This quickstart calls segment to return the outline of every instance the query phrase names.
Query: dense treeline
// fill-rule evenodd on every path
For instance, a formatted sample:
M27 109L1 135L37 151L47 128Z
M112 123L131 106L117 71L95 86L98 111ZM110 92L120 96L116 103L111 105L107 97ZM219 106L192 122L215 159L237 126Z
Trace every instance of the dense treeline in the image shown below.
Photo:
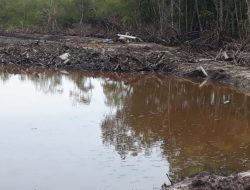
M26 28L32 26L37 26L45 28L50 31L54 31L60 28L72 28L89 24L96 26L100 26L108 30L121 30L124 28L129 28L135 30L142 30L149 33L161 35L180 34L196 31L200 32L209 31L217 31L235 37L240 38L247 37L250 15L248 7L250 6L250 0L0 0L0 25L10 30L17 28Z

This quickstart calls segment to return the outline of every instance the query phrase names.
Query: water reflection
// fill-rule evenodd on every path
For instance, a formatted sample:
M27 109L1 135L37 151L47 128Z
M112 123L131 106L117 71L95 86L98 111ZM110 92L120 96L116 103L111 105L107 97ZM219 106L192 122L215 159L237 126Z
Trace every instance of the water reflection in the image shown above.
M41 91L46 94L63 93L63 80L67 80L73 84L73 88L72 89L69 93L70 96L73 100L73 104L80 104L78 103L89 104L91 101L91 94L94 87L92 83L92 78L90 77L85 76L81 75L70 75L65 79L62 74L48 73L34 73L30 75L24 74L19 74L18 76L20 81L26 82L29 81L33 83L37 91ZM14 75L12 75L7 72L0 72L0 80L4 83L8 81Z
M37 90L47 94L48 93L54 93L59 92L62 87L62 76L60 75L47 74L41 73L42 74L37 74L31 75L21 74L19 75L19 79L24 82L26 81L30 81L35 85L36 89Z
M125 159L127 154L135 155L142 150L146 150L149 154L151 148L160 144L163 156L170 162L170 167L171 175L175 178L187 176L204 170L213 171L232 171L249 169L250 143L249 114L250 102L249 97L226 88L211 85L201 88L197 85L179 80L171 79L160 80L158 79L145 77L138 80L137 82L121 88L121 83L112 83L110 88L106 88L110 84L104 83L104 90L108 102L112 102L112 106L116 105L117 110L115 114L107 116L102 124L103 138L105 142L114 145L117 151ZM120 97L120 101L115 100L122 94L126 94Z
M3 82L8 81L10 77L10 74L5 72L0 72L0 80Z
M250 156L250 131L249 127L250 115L250 100L248 96L220 86L208 85L201 88L196 84L189 82L161 76L139 75L126 75L122 76L112 75L97 75L93 78L98 78L99 84L101 84L105 99L103 100L110 111L104 114L105 118L101 122L101 129L102 143L109 148L111 145L124 161L130 156L135 157L142 154L146 157L151 155L155 148L159 148L157 153L162 158L169 163L170 173L173 178L177 178L187 176L202 171L233 171L250 169L250 164L248 160ZM69 94L75 104L83 103L89 105L92 100L92 92L96 90L92 80L94 79L88 74L73 74L63 78L62 75L40 73L36 75L19 75L20 80L24 82L30 81L35 85L36 89L45 93L59 93L64 90L63 80L70 81L73 85L72 89ZM2 82L7 82L12 76L6 73L0 73L0 78ZM158 162L155 167L162 167L164 163L160 166Z

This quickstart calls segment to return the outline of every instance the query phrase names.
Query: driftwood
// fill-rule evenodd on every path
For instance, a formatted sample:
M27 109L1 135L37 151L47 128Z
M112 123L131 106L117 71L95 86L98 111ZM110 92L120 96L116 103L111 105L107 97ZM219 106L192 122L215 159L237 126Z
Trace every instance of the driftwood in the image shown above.
M141 42L142 42L144 41L140 38L133 36L129 35L129 33L124 34L126 35L118 34L117 35L119 38L119 40L127 41L128 40L135 40L133 41L137 40Z
M224 51L221 49L215 58L215 60L227 61L231 61L235 59L227 54L229 53L225 50Z
M204 68L201 66L199 67L203 74L207 77L208 77L208 75Z

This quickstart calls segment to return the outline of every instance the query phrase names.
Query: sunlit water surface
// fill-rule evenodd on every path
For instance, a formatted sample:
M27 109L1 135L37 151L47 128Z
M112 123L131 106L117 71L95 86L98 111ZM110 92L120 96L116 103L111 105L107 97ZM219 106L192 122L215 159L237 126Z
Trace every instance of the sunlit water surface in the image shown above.
M108 190L150 190L159 189L163 183L169 183L166 173L170 175L173 180L194 174L201 171L234 171L250 169L249 159L250 155L250 131L249 127L250 115L250 100L248 96L220 86L206 85L201 88L196 84L167 77L146 75L128 75L118 76L100 75L94 77L88 74L73 74L66 76L48 73L42 73L34 75L13 75L5 73L0 73L0 169L0 189L9 190L81 190L85 189Z

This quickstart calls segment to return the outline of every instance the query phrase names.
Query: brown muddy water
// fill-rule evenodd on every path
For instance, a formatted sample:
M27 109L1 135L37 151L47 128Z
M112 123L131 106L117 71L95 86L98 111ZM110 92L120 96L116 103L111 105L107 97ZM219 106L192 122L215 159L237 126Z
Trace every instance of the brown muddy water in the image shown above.
M204 171L219 172L232 172L250 169L249 159L250 155L250 98L246 95L221 86L209 84L199 89L199 84L172 78L147 75L124 75L120 77L111 77L107 75L99 75L94 77L89 74L71 74L67 76L48 73L42 73L35 75L14 75L0 72L0 156L0 189L9 190L65 190L72 189L77 190L90 189L103 190L158 190L164 182L169 184L166 173L174 180Z

